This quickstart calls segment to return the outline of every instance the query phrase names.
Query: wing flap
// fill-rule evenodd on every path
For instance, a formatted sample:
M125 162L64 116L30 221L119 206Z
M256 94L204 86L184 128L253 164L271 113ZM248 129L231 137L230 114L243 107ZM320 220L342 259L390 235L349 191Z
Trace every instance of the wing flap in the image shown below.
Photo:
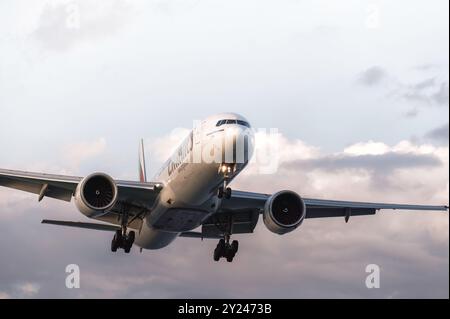
M232 233L235 234L254 233L253 232L258 222L260 213L259 214L259 210L253 209L239 209L235 210L222 210L218 213L213 215L206 220L202 224L202 234L204 238L220 238L224 233L227 228L227 224L231 221L232 225Z
M375 215L377 210L369 208L348 208L326 207L308 207L306 213L306 218L316 218L339 217L345 217L349 218L351 216Z
M208 239L220 239L224 237L222 236L206 236L201 232L184 232L180 234L179 237L190 238Z
M49 220L42 220L41 224L50 224L52 225L63 226L81 228L94 230L107 231L114 231L119 230L122 228L121 227L113 225L103 224L97 223L75 222L71 221Z

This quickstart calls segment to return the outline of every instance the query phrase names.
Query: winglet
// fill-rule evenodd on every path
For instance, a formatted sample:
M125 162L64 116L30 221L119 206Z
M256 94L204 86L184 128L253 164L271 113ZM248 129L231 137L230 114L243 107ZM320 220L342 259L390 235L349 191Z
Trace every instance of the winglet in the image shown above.
M140 182L147 182L146 168L145 161L144 146L144 142L142 138L140 142L139 157L139 178Z

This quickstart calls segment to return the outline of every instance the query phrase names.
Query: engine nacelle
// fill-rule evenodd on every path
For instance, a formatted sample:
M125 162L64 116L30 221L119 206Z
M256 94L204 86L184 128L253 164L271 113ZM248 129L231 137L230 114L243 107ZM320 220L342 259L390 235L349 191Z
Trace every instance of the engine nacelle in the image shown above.
M94 173L84 178L79 184L75 192L75 203L80 212L89 217L97 217L103 215L114 206L117 200L118 189L116 184L110 176L102 173Z
M263 219L266 226L271 232L281 235L295 230L304 221L306 214L306 206L304 201L297 193L290 191L281 191L271 196L266 202L263 215Z

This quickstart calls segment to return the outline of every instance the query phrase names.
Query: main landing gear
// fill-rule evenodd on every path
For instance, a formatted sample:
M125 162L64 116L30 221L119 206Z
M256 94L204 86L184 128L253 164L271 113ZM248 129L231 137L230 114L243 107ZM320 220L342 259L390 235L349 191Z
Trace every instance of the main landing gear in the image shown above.
M224 223L220 224L221 223L216 223L216 227L225 235L222 240L221 238L214 252L213 257L214 261L219 261L222 257L226 258L227 262L232 262L235 256L238 251L239 246L239 242L237 240L233 240L230 244L231 236L233 232L233 216L229 215Z
M214 256L213 254L214 261L219 261L222 257L226 258L227 262L232 262L235 256L238 251L239 246L239 242L237 240L233 240L230 245L230 236L225 236L225 238L220 240L215 250L214 251Z
M128 217L128 210L123 208L123 213L120 215L122 216L121 221L121 229L116 231L111 243L111 251L116 252L118 248L124 249L125 253L130 253L132 247L135 239L135 231L129 231L127 235Z
M123 248L125 252L125 253L129 253L134 242L135 238L135 232L131 230L128 234L128 235L122 230L117 230L112 240L111 245L111 250L112 252L116 252L118 248Z

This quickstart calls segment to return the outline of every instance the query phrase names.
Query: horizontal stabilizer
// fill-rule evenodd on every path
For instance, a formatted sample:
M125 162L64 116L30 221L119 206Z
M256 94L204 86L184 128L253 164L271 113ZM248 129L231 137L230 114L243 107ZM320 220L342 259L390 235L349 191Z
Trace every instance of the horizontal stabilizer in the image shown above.
M107 231L114 231L119 230L122 228L121 227L113 225L103 224L97 223L93 223L77 222L69 221L47 220L42 220L42 224L49 224L61 226L75 227L80 228L96 230Z

